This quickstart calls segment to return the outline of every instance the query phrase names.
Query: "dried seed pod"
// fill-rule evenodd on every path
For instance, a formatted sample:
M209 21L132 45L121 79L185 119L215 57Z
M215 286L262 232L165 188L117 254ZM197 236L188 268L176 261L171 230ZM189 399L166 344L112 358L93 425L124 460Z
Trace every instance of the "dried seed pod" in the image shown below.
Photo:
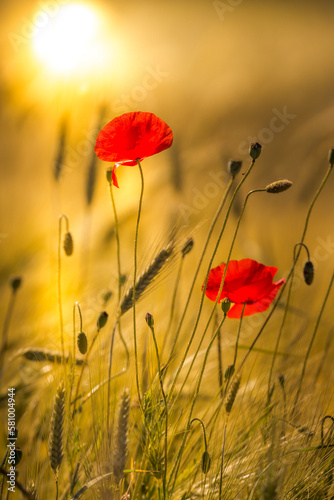
M80 332L77 339L77 343L79 351L82 354L86 354L87 350L88 343L86 334L84 332Z
M312 262L311 261L307 261L304 266L303 273L305 282L307 285L311 285L313 281L314 277L314 267Z
M65 253L67 256L71 256L73 252L73 240L72 236L70 232L68 232L65 234L63 246Z
M254 161L260 156L262 148L262 145L257 142L255 143L251 143L249 152L251 157Z
M231 378L234 373L235 370L234 365L229 365L225 371L224 376L226 382L228 382Z
M242 162L241 160L231 159L228 163L228 169L232 177L235 177L240 171L242 167Z
M288 189L292 186L292 182L286 179L282 179L284 180L280 180L270 183L272 184L267 185L266 188L265 188L268 193L272 193L277 194L275 193L280 193Z
M211 465L211 459L209 454L208 451L204 451L201 461L201 468L203 473L206 474L209 472Z

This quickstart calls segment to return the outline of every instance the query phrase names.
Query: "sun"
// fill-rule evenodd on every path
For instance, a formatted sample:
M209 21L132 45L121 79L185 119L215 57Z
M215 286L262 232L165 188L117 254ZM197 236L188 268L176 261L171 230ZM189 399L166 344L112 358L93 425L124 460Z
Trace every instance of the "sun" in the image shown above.
M58 11L48 18L48 22L41 28L36 28L33 38L33 42L34 50L37 56L52 72L65 73L81 72L92 68L100 63L103 52L103 46L101 38L100 21L97 12L87 5L76 3L71 3L59 7Z

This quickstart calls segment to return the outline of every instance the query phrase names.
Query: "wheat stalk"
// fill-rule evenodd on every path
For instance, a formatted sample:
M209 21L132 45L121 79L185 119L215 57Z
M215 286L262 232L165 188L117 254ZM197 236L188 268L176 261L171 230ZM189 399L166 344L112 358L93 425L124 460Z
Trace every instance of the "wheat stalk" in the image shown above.
M57 479L63 456L63 431L65 408L65 392L64 383L62 382L58 387L53 407L52 415L51 420L51 429L49 439L49 445L48 450L49 454L50 464L56 478Z
M172 243L170 243L163 248L146 268L144 272L140 274L136 281L135 292L135 300L137 301L157 276L160 271L165 264L173 253L174 247ZM121 303L120 308L120 314L121 316L130 309L132 308L133 304L133 286L131 286L126 292Z
M130 405L130 394L128 389L125 389L122 395L118 413L117 428L116 434L114 438L112 463L113 465L113 471L115 483L119 484L123 477L123 471L125 467L128 451L128 424Z

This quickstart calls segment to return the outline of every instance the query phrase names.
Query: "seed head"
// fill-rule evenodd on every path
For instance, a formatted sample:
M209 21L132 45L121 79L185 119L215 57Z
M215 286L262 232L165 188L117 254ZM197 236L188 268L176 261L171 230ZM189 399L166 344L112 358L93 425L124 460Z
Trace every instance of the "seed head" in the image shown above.
M228 169L232 177L235 177L240 171L242 167L242 160L232 159L228 161Z
M292 182L286 179L282 179L284 180L280 180L270 183L272 184L267 185L266 188L265 188L268 193L272 193L277 194L275 193L280 193L288 189L292 186Z
M262 145L257 142L255 143L251 143L249 152L251 157L254 161L260 156L262 148Z

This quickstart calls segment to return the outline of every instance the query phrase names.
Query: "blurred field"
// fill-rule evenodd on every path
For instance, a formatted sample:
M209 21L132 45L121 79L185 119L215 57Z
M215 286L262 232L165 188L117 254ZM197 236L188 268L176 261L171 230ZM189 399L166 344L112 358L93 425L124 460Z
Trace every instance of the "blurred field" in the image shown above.
M244 162L243 173L249 164L248 144L256 140L264 145L262 154L239 196L214 265L226 259L235 223L245 196L249 190L262 187L277 179L288 178L294 183L289 191L276 197L260 192L250 199L232 258L248 257L279 268L277 279L286 276L293 260L293 247L300 239L308 206L326 171L328 150L334 147L334 85L333 2L268 2L244 1L235 6L228 2L195 1L143 2L100 1L93 4L101 15L108 56L102 70L65 76L51 73L36 59L25 25L33 22L36 11L44 3L3 0L0 9L2 24L0 90L0 280L0 319L5 317L10 293L8 282L11 275L21 275L23 280L11 322L7 362L17 349L35 345L59 350L57 295L57 236L59 215L65 213L69 218L75 251L72 259L62 258L64 319L66 342L71 343L73 302L79 301L83 310L85 328L92 331L96 317L104 307L102 295L108 288L115 293L107 308L110 315L115 314L117 280L115 243L112 212L105 176L105 164L98 162L92 203L88 205L85 194L88 170L99 125L124 112L139 110L153 112L169 124L174 134L173 148L143 162L146 183L139 241L139 264L141 270L167 241L173 225L177 225L179 242L191 234L195 241L194 251L185 265L179 296L185 296L211 220L222 195L228 158L241 158ZM310 335L332 271L334 262L333 195L334 178L330 178L312 213L306 241L316 268L316 281L306 292L299 279L306 256L302 254L292 304L295 309L288 322L289 337L284 338L282 348L297 356L305 351L305 337ZM136 168L122 167L119 171L120 190L115 194L121 229L123 271L129 277L133 269L132 251L135 219L139 193L139 176ZM169 267L157 287L138 307L138 314L143 318L148 309L165 328L176 273L176 262ZM333 291L313 351L313 371L320 361L333 320ZM65 114L69 119L61 178L55 181L53 170L58 147L60 124ZM333 412L331 369L332 347L322 374L324 404ZM18 362L19 370L6 372L5 383L20 383L37 368L24 368L25 363ZM194 306L187 315L187 326L192 324L206 267L205 263L194 294ZM255 377L261 378L261 369L269 366L270 358L254 354L250 368L256 364ZM236 332L234 326L228 328L224 342L229 358ZM246 323L242 344L249 345L257 323ZM213 396L209 381L215 376L215 360L211 361L207 376L207 392ZM272 349L275 337L271 334L261 340L261 347ZM290 359L280 367L289 373L293 364ZM142 348L145 328L144 321L140 328ZM218 3L227 9L224 13L217 8ZM123 367L121 355L115 366ZM31 419L34 411L32 401L29 411Z

